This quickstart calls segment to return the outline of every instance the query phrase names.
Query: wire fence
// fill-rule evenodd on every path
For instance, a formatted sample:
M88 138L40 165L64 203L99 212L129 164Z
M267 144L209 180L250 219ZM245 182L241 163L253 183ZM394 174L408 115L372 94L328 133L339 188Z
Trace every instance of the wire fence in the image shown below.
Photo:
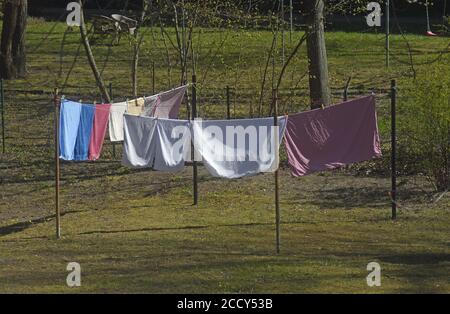
M246 88L234 88L229 86L210 88L204 86L197 90L197 110L199 118L220 120L231 119L265 117L270 116L270 106L272 102L271 90L266 90L262 98L259 91ZM38 117L44 118L53 112L52 92L44 90L7 89L5 91L6 100L4 107L4 111L7 116L4 126L6 141L14 142L14 137L18 130L13 129L17 122ZM378 114L382 125L381 136L383 141L387 142L389 138L388 128L383 127L389 123L390 113L389 108L390 90L387 86L368 89L356 88L343 89L339 88L331 88L332 101L335 105L344 101L371 94L376 95ZM279 113L283 115L306 111L310 109L310 98L309 91L304 88L279 89L278 94ZM77 86L83 92L63 95L68 99L79 100L86 102L94 102L87 99L98 99L97 103L101 103L101 97L95 87L89 86ZM113 153L111 144L107 138L106 143L105 157L114 159L121 155L120 145L115 146ZM179 119L190 119L190 98L186 97L180 109ZM116 102L134 99L130 96L126 97L119 95L112 89ZM47 139L51 138L52 124L45 124ZM9 116L16 122L8 121ZM188 95L192 92L188 89ZM398 96L401 98L406 96Z

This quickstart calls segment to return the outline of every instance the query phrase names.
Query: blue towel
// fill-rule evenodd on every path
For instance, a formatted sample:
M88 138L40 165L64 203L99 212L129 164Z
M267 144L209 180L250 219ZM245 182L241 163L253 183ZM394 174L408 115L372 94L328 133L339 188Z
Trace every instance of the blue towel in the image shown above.
M60 147L60 158L66 160L74 160L74 151L80 120L81 111L82 107L80 103L75 102L67 100L62 100L60 110L60 135L59 139Z
M80 120L76 141L74 153L74 160L79 161L83 161L88 160L90 139L93 126L93 122L95 113L95 106L91 105L83 104L82 105Z

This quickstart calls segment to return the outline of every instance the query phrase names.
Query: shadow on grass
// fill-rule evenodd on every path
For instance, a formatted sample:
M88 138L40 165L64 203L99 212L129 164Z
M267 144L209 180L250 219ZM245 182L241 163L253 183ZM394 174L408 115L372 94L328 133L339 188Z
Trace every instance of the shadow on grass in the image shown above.
M316 198L304 200L309 204L315 205L322 209L342 209L365 208L384 208L391 202L389 194L390 187L386 186L387 187L343 187L323 190L318 192L315 194ZM419 191L409 189L408 191L400 191L397 197L403 201L413 202L416 201L423 201L423 194L418 192Z
M378 258L383 261L394 264L418 265L434 264L438 264L444 262L450 262L450 254L446 253L429 253L431 254L423 253L417 253L415 254L391 255Z
M174 227L162 227L142 228L138 229L110 230L98 230L90 231L79 233L80 235L99 234L109 234L128 233L139 232L162 231L193 230L214 228L223 227L246 227L269 226L275 226L275 223L267 222L268 223L261 222L263 223L251 223L229 224L207 225L188 226ZM306 222L297 221L295 222L289 222L281 223L281 225L286 225L303 224Z
M47 216L28 221L22 222L17 223L1 227L0 228L0 237L3 236L16 233L21 232L34 225L47 222L53 220L55 217L55 215L51 215ZM84 211L71 211L67 212L61 213L61 217L70 214L78 213Z
M210 227L208 226L186 226L182 227L169 227L163 228L165 227L144 228L137 229L117 230L98 230L90 231L79 233L79 235L103 234L112 234L129 233L140 232L157 231L161 231L182 230L186 230L205 229Z

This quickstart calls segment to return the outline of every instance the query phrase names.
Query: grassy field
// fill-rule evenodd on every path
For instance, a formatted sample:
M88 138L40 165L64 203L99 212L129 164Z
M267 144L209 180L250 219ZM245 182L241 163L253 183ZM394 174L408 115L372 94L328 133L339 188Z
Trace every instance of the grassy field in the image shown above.
M56 240L54 234L53 110L50 93L57 85L67 97L87 101L100 100L83 53L75 60L80 38L76 32L68 33L64 40L65 25L32 20L28 32L29 76L25 79L7 83L6 106L7 153L0 155L0 292L89 293L97 292L208 293L231 292L266 293L387 293L450 293L450 199L446 194L437 203L431 202L435 192L423 176L404 176L399 178L399 216L394 223L390 218L390 180L385 172L370 172L373 165L383 168L389 158L388 131L388 99L379 97L379 121L384 141L385 158L346 169L297 178L291 177L283 158L281 174L281 255L275 255L275 233L273 195L273 176L269 174L232 181L211 178L204 169L200 169L199 206L192 206L191 168L177 174L130 170L120 166L120 146L114 159L110 142L106 143L101 161L93 163L62 163L62 240ZM271 41L271 33L262 31L220 32L216 30L204 30L200 37L198 73L200 84L200 116L208 118L225 118L225 85L236 88L234 101L235 117L248 116L249 106L259 99L261 73ZM384 68L383 36L378 34L334 32L326 34L332 86L340 89L351 74L354 97L363 90L387 87L391 78L399 80L400 109L413 94L409 89L411 68L393 58L390 70ZM139 74L141 94L151 94L151 62L156 64L156 91L177 85L179 79L174 50L170 51L174 68L169 79L163 44L157 30L147 29ZM115 100L130 98L129 43L124 39L119 46L110 47L104 39L95 43L94 51L106 81L113 83ZM418 74L427 69L419 64L431 60L448 44L449 39L412 35L407 37L413 49ZM305 53L302 49L289 69L282 88L307 87L307 79L300 80L306 69ZM291 96L287 90L279 102L285 111L293 112L307 108L308 104L304 95ZM69 289L66 284L68 262L79 262L82 269L82 287ZM366 285L367 263L379 262L382 268L382 287L370 288ZM393 56L408 61L404 38L392 35ZM264 105L268 105L271 83L269 79ZM214 48L228 35L221 49ZM442 60L449 61L448 52Z

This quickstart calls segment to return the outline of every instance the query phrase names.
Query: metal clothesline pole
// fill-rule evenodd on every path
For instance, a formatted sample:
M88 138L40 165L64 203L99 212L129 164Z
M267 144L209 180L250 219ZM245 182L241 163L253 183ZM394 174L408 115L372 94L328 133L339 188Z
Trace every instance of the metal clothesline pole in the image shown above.
M5 130L4 107L5 107L4 102L4 83L3 79L0 80L0 84L1 100L0 98L1 104L1 116L2 134L2 152L4 155L6 151L5 134Z
M192 152L193 160L193 205L198 205L198 165L196 160L195 159L195 151L194 148ZM196 105L197 99L196 81L196 77L195 73L192 77L192 120L195 120L197 117L197 103Z
M112 84L110 81L109 86L109 91L111 102L112 104L113 102L113 93ZM112 142L113 156L114 160L116 157L116 143L114 142Z
M156 62L152 61L152 92L154 96L156 92L155 91L155 63Z
M59 136L60 131L59 128L60 104L60 100L58 94L58 88L55 88L54 93L54 104L55 108L54 113L54 119L55 123L54 128L55 132L55 157L54 155L55 161L55 204L56 236L58 240L61 237L60 226L60 162L59 155L60 151Z
M397 91L396 80L392 80L391 83L391 193L392 215L392 219L396 220L397 216L396 192L396 145L396 105Z
M231 118L231 110L230 105L231 107L230 98L230 88L227 84L226 89L226 94L227 110L227 119L230 120Z
M281 23L282 43L282 63L284 66L285 58L285 15L284 0L282 0L281 3Z
M389 57L390 51L390 0L386 0L386 10L385 15L386 13L386 17L385 24L386 22L385 29L386 34L385 43L385 52L386 56L385 57L386 67L389 67L390 63Z
M290 0L290 43L292 43L293 24L293 2L294 1Z
M444 0L443 8L442 23L444 25L446 24L446 20L447 4L447 0Z
M280 219L279 196L279 174L278 169L274 172L275 188L275 202L276 238L276 253L279 254L280 252ZM279 161L279 153L278 149L279 145L279 137L277 128L278 126L278 101L277 90L273 89L272 95L273 101L273 107L274 129L275 129L272 135L274 138L275 144L274 146L276 151L275 154L275 158L276 158L275 162L278 167Z

